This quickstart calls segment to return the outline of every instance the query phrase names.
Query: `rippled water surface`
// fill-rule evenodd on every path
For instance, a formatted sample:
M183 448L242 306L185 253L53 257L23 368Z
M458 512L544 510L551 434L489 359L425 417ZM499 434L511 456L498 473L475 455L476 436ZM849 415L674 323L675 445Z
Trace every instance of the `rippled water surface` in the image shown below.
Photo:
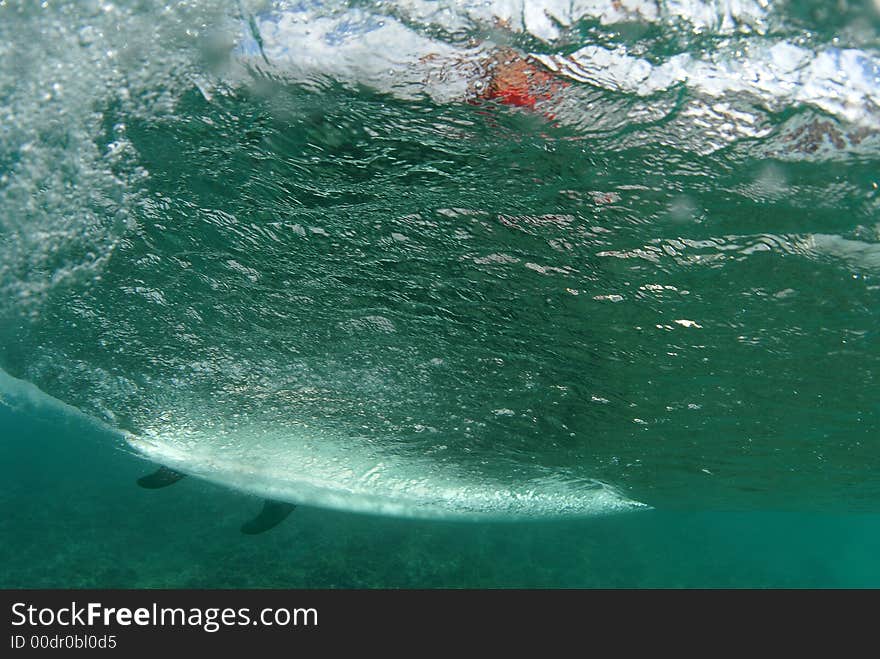
M125 495L160 516L175 496L127 489L129 479L151 468L134 454L246 493L343 511L441 519L431 524L307 511L297 542L341 557L320 575L197 574L190 585L862 585L878 577L858 550L878 541L863 534L880 502L878 303L880 299L880 17L871 3L625 2L544 3L362 2L0 2L0 379L9 466L27 463L6 502L20 512L41 460L52 475L82 446L88 500ZM790 527L794 538L840 526L841 545L795 563L814 580L773 571L789 547L766 559L767 575L748 580L754 564L721 578L711 565L677 573L662 556L695 545L682 536L648 559L666 529L684 524L716 549L748 528ZM390 567L343 566L350 549L316 538L323 516L355 536L374 522L407 537L413 528L429 528L447 556L459 537L474 573L433 562L428 547L410 543L406 583L395 584ZM518 564L550 538L554 547L599 533L605 544L543 558L549 570L530 579ZM517 519L528 530L507 571L484 572L517 528L461 525L469 518ZM111 585L175 585L158 557L157 577L141 566L105 579ZM234 507L238 496L204 484L181 484L178 495ZM74 475L40 481L40 497L67 490ZM26 567L10 561L10 585L38 585ZM223 520L213 503L197 522L205 533ZM609 573L613 543L636 548ZM27 430L47 419L77 430ZM617 576L607 583L587 577L593 569ZM113 539L115 515L100 515Z

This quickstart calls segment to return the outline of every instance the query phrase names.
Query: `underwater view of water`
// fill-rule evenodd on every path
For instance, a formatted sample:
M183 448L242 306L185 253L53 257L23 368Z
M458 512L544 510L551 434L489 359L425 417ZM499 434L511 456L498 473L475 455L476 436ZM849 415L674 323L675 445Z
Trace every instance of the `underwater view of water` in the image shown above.
M0 501L0 587L880 587L880 331L880 9L869 2L706 0L402 2L0 0ZM266 499L299 505L286 521L256 537L238 532ZM160 465L191 477L155 492L134 484Z

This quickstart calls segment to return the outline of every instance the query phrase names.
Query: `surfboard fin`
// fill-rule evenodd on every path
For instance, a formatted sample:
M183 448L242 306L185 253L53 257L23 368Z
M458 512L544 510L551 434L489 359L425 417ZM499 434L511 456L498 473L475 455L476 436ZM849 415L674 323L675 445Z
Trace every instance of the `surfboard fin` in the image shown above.
M263 507L259 514L253 519L245 523L241 527L241 532L250 535L262 533L273 528L286 519L295 508L295 504L266 499L264 503Z
M166 487L175 483L185 477L185 474L178 472L166 467L162 466L154 472L137 480L137 484L143 488L152 489L157 489Z

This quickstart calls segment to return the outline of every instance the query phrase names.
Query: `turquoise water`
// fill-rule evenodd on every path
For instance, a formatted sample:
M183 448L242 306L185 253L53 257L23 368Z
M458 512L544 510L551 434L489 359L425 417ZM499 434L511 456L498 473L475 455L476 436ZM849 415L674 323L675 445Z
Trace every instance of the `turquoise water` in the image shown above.
M145 466L121 451L107 450L106 436L59 419L41 422L0 411L5 438L0 453L4 467L0 554L3 587L271 588L382 587L628 587L880 587L880 514L656 511L579 520L482 524L409 520L300 508L281 526L260 536L241 536L237 527L257 512L260 500L200 481L184 481L154 497L135 487L134 479L146 473Z
M878 344L880 59L874 6L855 5L830 15L823 4L619 3L600 13L547 6L539 14L506 15L500 3L475 3L442 13L434 3L192 3L163 6L141 3L0 3L0 339L3 505L0 585L25 587L878 586ZM255 538L238 534L264 496L303 504L283 525ZM134 484L157 462L196 476L163 491L144 491Z

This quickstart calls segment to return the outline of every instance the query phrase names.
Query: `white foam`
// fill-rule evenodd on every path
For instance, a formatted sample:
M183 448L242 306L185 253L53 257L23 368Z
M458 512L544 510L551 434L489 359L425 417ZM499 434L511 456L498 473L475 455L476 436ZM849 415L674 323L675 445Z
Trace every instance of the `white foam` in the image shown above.
M498 47L491 34L503 42L511 35L521 33L550 45L565 41L565 32L584 20L597 20L606 25L627 21L674 23L684 21L695 30L733 33L745 26L750 33L765 21L765 3L731 0L719 3L700 0L657 2L650 0L624 0L612 3L604 0L540 0L510 0L437 2L422 0L406 0L389 5L379 4L370 8L350 7L345 2L276 2L270 10L257 11L249 17L236 51L236 59L249 69L307 86L318 84L324 78L352 86L363 85L410 100L426 94L438 102L460 101L467 96L471 85L483 74L492 51ZM644 73L651 68L638 61L634 65ZM596 60L591 68L595 71L607 63ZM592 50L593 56L603 57L601 50ZM439 38L433 34L439 29L446 37ZM481 34L475 45L474 34Z
M394 16L384 14L382 7L369 10L346 8L319 3L279 3L274 10L253 17L258 37L246 32L236 52L238 61L271 76L306 85L326 78L354 87L361 85L406 99L427 95L437 102L462 102L486 85L494 56L507 33L525 33L548 44L564 43L564 30L587 18L609 23L631 20L675 25L683 21L694 30L732 36L709 51L675 53L658 62L630 53L632 46L587 44L571 54L525 53L563 78L609 90L646 97L684 84L699 97L710 99L729 97L773 111L796 105L809 105L849 122L880 127L880 56L873 52L836 46L813 50L794 37L792 41L763 36L769 19L766 2L681 0L660 3L635 1L618 3L545 0L539 3L514 1L441 3L417 1L398 3ZM575 111L552 111L562 123L581 124ZM761 137L735 120L731 135ZM427 30L437 25L449 35L444 41ZM476 42L461 37L483 29ZM713 123L718 126L730 122L726 115Z
M307 5L302 9L259 15L253 18L260 42L246 33L236 52L238 61L252 70L307 86L319 86L327 80L354 87L361 85L388 92L405 99L414 99L429 95L435 102L443 103L466 98L469 83L477 74L476 67L480 66L476 49L463 48L423 35L391 17L377 15L355 8L340 14L326 15Z
M293 428L283 431L240 427L232 439L222 432L164 425L161 419L143 436L123 433L49 395L30 383L12 376L0 368L0 403L22 414L48 418L71 419L126 442L142 456L157 463L230 488L262 497L314 506L356 512L419 518L504 518L602 515L646 508L644 504L626 498L611 486L596 480L547 477L516 483L501 483L440 462L397 455L366 440L340 437L319 429Z
M155 117L175 109L176 100L191 87L208 25L220 30L233 23L232 16L208 2L184 2L167 5L86 0L74 3L0 2L0 182L0 234L0 313L14 306L21 315L34 315L51 290L97 277L129 227L139 182L150 174L140 164L126 133L125 117Z
M30 382L15 377L0 368L0 405L9 409L20 415L35 417L45 421L50 419L71 420L101 432L116 436L120 440L124 437L123 433L106 425L105 423L46 393Z
M829 48L818 53L782 40L771 44L754 42L732 54L727 49L697 57L686 54L677 55L660 64L653 65L643 58L631 55L624 47L608 48L589 45L567 56L535 54L534 58L563 77L611 90L647 96L666 90L677 84L685 84L699 94L709 97L735 97L752 100L774 111L796 104L811 105L847 121L875 126L880 124L874 109L880 105L880 59L874 54L854 49Z
M308 505L356 512L419 518L508 518L600 515L644 508L644 504L629 500L609 485L593 480L568 481L553 476L516 483L505 483L440 462L400 455L362 439L346 439L312 429L288 429L282 432L253 429L240 429L233 446L211 431L184 431L147 437L127 436L129 444L150 460L213 482L262 497Z
M403 0L394 3L395 10L417 24L439 26L451 33L493 27L526 34L551 45L566 36L564 31L583 21L597 21L604 26L626 22L664 23L668 24L683 23L696 31L708 31L720 34L762 32L768 21L768 3L762 1L736 0L578 0ZM279 2L278 7L284 10L289 4Z

